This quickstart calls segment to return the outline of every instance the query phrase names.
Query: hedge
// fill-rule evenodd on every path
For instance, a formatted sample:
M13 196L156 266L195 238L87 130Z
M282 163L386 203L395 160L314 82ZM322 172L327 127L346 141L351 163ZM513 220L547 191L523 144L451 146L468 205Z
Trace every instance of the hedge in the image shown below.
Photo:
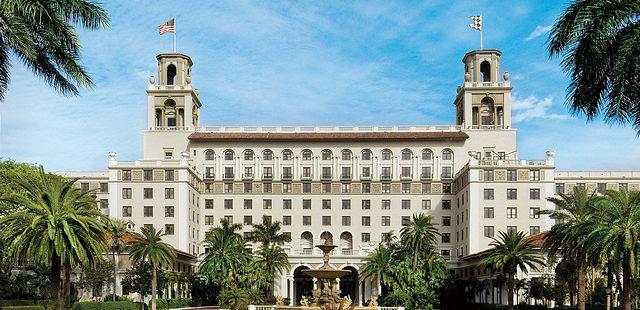
M109 301L104 301L102 302L78 302L73 304L71 310L139 310L140 306L132 302L128 301L115 301L117 302Z
M44 310L46 309L42 306L28 305L26 306L8 306L2 307L2 310Z
M0 308L10 306L31 306L35 305L42 306L47 309L52 304L52 300L0 300Z
M184 308L193 306L192 300L189 298L174 298L170 299L157 299L157 309L167 309Z

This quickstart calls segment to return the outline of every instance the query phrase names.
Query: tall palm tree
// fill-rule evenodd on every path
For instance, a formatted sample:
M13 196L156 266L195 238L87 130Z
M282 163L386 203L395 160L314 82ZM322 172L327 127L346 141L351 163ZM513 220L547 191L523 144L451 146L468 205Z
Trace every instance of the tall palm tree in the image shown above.
M241 267L249 262L251 258L251 249L242 236L238 232L242 227L242 225L232 223L224 218L220 220L221 225L213 228L206 233L203 243L206 250L205 256L200 265L200 269L206 274L215 279L222 282L230 282L226 284L234 285L233 280L235 273L241 269Z
M595 213L596 209L596 205L601 199L593 193L590 194L586 189L580 189L576 187L573 194L559 194L559 198L550 196L547 200L555 204L556 210L543 210L540 214L548 214L550 218L556 221L556 224L552 227L545 240L543 248L548 254L551 259L555 259L559 254L566 258L570 258L572 262L575 262L575 272L577 275L577 301L579 310L585 310L586 304L586 297L585 299L587 269L592 258L587 255L587 251L585 247L585 240L589 232L584 230L584 225Z
M112 300L116 301L117 271L118 267L116 261L116 257L119 257L121 251L125 249L126 244L125 237L130 234L130 233L125 222L121 220L113 219L109 219L107 226L107 231L109 235L107 242L109 248L112 252L113 268L113 287Z
M280 245L284 244L286 242L290 242L291 238L289 234L280 233L281 227L281 223L278 221L272 221L271 217L264 215L261 224L253 224L253 229L249 233L247 237L248 241L261 243L263 245L268 247L272 243Z
M568 89L568 102L573 112L585 114L590 121L602 113L607 120L624 123L631 122L640 133L640 94L637 90L637 80L640 73L640 61L637 56L640 52L640 2L636 0L576 0L569 5L553 26L548 45L549 54L553 56L564 55L562 64L565 70L569 72L572 80Z
M393 281L391 271L394 260L394 252L390 246L380 243L377 248L373 251L364 259L364 263L361 268L361 271L363 279L372 278L375 283L379 283L385 285L390 285ZM379 295L382 292L378 292Z
M640 192L623 190L617 191L606 191L604 200L599 205L599 212L585 226L584 230L589 232L586 243L590 255L599 256L603 253L616 253L609 257L622 267L622 275L623 281L622 285L623 309L630 310L632 305L633 279L637 274L638 270L637 261L637 256L640 250Z
M84 28L92 30L107 27L109 22L107 14L100 6L89 1L79 0L64 1L60 0L33 1L23 0L3 0L0 7L0 101L3 100L9 82L10 54L15 55L21 62L58 91L65 95L78 95L78 87L91 87L93 83L85 69L78 62L80 55L80 44L75 26L79 25Z
M271 280L269 284L269 288L272 296L274 292L274 275L277 273L282 273L290 268L290 264L288 258L288 256L282 248L276 245L263 245L257 252L256 264L257 263L264 266L269 273Z
M23 264L28 261L51 262L51 290L55 308L62 308L67 302L60 303L60 283L62 267L67 271L76 266L90 264L106 250L104 216L98 209L96 201L90 193L73 186L77 180L67 180L59 176L46 173L41 166L35 179L26 179L18 181L23 190L12 194L1 199L20 207L0 218L0 229L4 241L10 243L10 255ZM68 302L70 293L70 283L67 272L65 276L63 298Z
M429 252L437 243L437 237L439 234L435 225L432 221L432 216L421 213L419 214L414 214L413 217L408 226L403 227L401 231L401 241L404 246L412 248L413 252L412 267L413 271L416 271L419 256L423 253Z
M522 232L509 231L508 233L500 232L499 238L492 238L491 246L486 255L481 261L481 265L490 266L496 270L500 269L507 274L508 309L513 310L514 278L518 268L526 273L529 268L534 269L544 265L544 262L538 253L538 251L530 239L525 239L525 234Z
M166 266L170 266L176 260L176 250L170 245L162 241L162 237L165 235L162 230L157 231L153 226L149 227L143 227L141 230L142 234L134 233L135 240L129 247L129 253L131 258L134 263L149 261L151 265L152 277L151 281L152 285L151 291L152 301L151 306L152 310L156 310L157 280L157 269Z

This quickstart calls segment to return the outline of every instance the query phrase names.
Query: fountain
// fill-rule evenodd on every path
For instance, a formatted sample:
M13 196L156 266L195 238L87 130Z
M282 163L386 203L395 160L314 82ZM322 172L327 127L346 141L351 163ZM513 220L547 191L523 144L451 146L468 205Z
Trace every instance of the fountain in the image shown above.
M335 269L329 265L329 253L338 246L329 243L326 239L324 244L315 246L324 252L323 259L324 263L320 268L304 270L303 273L316 279L316 284L310 304L306 298L303 298L305 306L318 307L324 310L351 310L355 308L349 297L341 298L336 279L351 274L350 270L339 270Z

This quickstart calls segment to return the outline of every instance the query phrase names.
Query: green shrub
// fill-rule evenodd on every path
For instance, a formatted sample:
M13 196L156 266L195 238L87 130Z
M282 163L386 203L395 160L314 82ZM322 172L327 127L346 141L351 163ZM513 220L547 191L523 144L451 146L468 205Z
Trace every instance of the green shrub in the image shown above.
M49 300L0 300L0 309L4 309L9 306L35 306L33 305L41 306L46 309L49 309L53 301Z
M193 306L192 301L190 298L174 298L172 299L157 299L157 309L167 309L182 308L189 307Z
M264 299L260 291L256 289L245 289L236 288L232 289L227 289L221 292L218 296L218 303L221 308L226 308L234 310L242 310L247 309L248 305L252 304L257 305L262 304Z
M41 306L30 305L27 305L23 306L6 306L1 309L5 310L45 310L45 307Z
M129 301L115 301L117 302L109 301L105 301L101 302L78 302L73 304L71 310L137 310L141 308L134 303Z

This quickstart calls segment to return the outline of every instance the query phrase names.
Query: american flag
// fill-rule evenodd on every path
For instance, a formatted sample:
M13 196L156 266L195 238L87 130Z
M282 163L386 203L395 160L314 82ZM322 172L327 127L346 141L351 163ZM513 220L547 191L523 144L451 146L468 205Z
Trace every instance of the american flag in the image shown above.
M162 35L168 32L171 32L176 33L175 24L175 18L172 18L172 19L159 26L158 27L159 34Z
M470 19L474 22L468 26L470 27L477 30L482 31L482 17L481 15L477 15L475 16L471 16Z

